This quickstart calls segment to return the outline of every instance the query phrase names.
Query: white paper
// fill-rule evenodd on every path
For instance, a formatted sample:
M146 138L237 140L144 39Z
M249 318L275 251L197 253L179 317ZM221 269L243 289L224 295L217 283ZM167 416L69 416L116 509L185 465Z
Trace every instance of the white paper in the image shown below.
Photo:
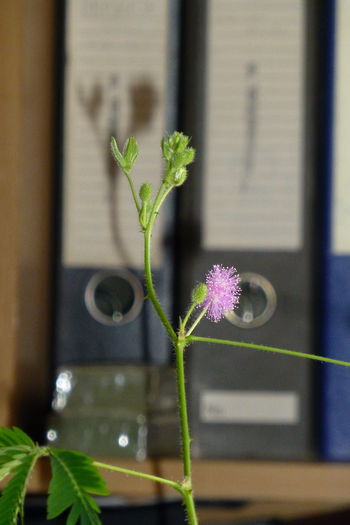
M207 84L206 131L205 146L203 247L207 249L296 250L302 247L304 107L304 8L302 0L210 0L209 5Z
M67 51L64 138L63 239L63 261L66 266L120 266L143 267L143 241L138 223L137 214L126 178L123 174L112 175L111 168L113 164L109 144L111 134L116 134L118 142L122 145L128 136L134 135L139 143L140 152L133 174L137 193L142 182L150 182L156 191L161 180L162 168L160 144L166 125L166 95L168 76L168 47L169 23L168 2L163 0L71 0L68 4ZM156 227L153 237L155 267L161 263L161 230Z
M334 130L334 149L332 215L332 252L339 255L350 255L350 149L349 145L350 133L350 39L350 1L338 1L336 12L336 58L335 81L335 107Z
M283 392L265 391L235 391L213 390L206 390L201 394L200 403L200 418L202 422L209 423L231 423L254 424L297 424L300 418L299 401L297 393L290 391Z

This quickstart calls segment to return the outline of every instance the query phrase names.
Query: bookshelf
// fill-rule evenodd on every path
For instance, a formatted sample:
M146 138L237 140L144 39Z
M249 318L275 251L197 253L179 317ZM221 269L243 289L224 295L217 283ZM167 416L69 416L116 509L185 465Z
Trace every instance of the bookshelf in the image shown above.
M347 513L349 508L350 465L340 464L269 462L245 461L223 461L195 460L193 465L194 483L197 501L208 500L215 502L208 507L199 505L199 515L201 520L235 520L271 518L296 519L337 513L342 512ZM138 503L177 499L177 495L170 488L121 474L104 471L103 473L111 493L128 502ZM144 472L181 480L181 463L173 459L149 460L141 462L104 458L99 458L103 462L108 462L130 469L139 469ZM33 495L46 493L49 479L49 464L43 460L35 470L30 482L30 491ZM235 507L220 506L220 501L234 501L244 503Z
M350 465L342 464L279 462L195 460L193 464L193 472L196 495L199 499L230 500L246 500L290 503L297 502L305 504L342 506L349 504L350 482ZM176 494L171 488L110 471L102 471L112 494L124 497L128 500L142 501L159 497L176 498ZM178 480L182 478L180 461L173 459L148 460L140 462L99 457L99 461L106 462L130 469L137 469L147 473ZM43 461L31 479L31 491L39 493L45 492L49 474L48 465Z

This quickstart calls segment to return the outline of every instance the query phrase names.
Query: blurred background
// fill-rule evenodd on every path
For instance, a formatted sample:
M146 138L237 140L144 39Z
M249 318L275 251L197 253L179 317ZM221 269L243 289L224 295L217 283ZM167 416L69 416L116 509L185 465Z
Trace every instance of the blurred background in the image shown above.
M217 324L202 320L197 335L266 345L350 361L350 280L348 140L350 121L348 92L350 36L350 3L343 0L228 0L3 0L0 4L0 47L2 56L0 178L0 425L22 427L41 443L80 450L90 455L166 477L181 478L175 374L171 345L144 295L142 238L128 185L111 158L110 139L114 135L121 148L130 135L136 136L140 151L133 175L136 187L150 181L155 195L162 176L161 137L178 129L189 135L197 153L185 184L171 194L153 235L153 265L155 285L162 305L175 324L188 306L192 290L214 263L238 268L242 292L239 308ZM187 351L187 383L196 493L202 523L347 523L349 518L350 458L350 378L346 368L262 352L197 343ZM102 502L104 524L118 517L127 523L170 524L184 520L181 505L167 489L116 475L107 477L113 495ZM49 475L45 465L34 474L27 504L28 523L45 524L44 497Z

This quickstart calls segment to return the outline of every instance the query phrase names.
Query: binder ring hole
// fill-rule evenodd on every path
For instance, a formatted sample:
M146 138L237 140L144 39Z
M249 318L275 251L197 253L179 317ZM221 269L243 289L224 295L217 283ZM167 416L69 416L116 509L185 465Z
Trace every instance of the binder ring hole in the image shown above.
M275 311L277 304L277 300L275 291L271 283L264 277L258 274L246 272L242 274L240 283L241 293L239 304L237 308L233 311L225 314L226 319L237 327L244 328L253 328L261 326L267 322L271 318Z
M141 311L144 297L143 288L138 278L130 272L123 269L111 271L102 271L94 274L88 283L85 292L85 303L89 312L94 319L103 324L113 326L120 326L128 323L134 320Z

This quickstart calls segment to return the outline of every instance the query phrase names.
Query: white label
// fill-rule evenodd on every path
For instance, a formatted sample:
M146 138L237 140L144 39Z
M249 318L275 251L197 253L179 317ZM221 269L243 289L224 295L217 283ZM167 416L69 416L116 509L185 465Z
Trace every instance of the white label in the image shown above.
M111 134L115 134L121 147L129 135L134 135L139 143L140 152L133 173L137 193L142 182L151 182L155 192L160 184L162 172L160 142L165 130L168 53L169 15L167 1L160 0L72 0L68 2L67 19L67 54L65 104L64 152L63 260L66 266L143 266L143 241L135 208L126 177L113 171L116 165L112 159L109 143ZM154 249L154 264L159 265L161 257L161 230L156 226L153 237Z
M337 254L350 255L350 149L349 145L350 129L350 59L350 1L338 1L336 11L336 57L335 80L335 102L334 135L333 191L332 208L332 251Z
M200 418L202 422L209 423L231 423L254 424L287 424L294 425L299 422L299 400L297 394L293 392L255 391L228 391L206 390L201 393L200 404Z
M212 0L209 4L207 86L206 124L204 182L204 211L203 246L208 249L298 250L302 247L304 110L304 3L300 0Z

